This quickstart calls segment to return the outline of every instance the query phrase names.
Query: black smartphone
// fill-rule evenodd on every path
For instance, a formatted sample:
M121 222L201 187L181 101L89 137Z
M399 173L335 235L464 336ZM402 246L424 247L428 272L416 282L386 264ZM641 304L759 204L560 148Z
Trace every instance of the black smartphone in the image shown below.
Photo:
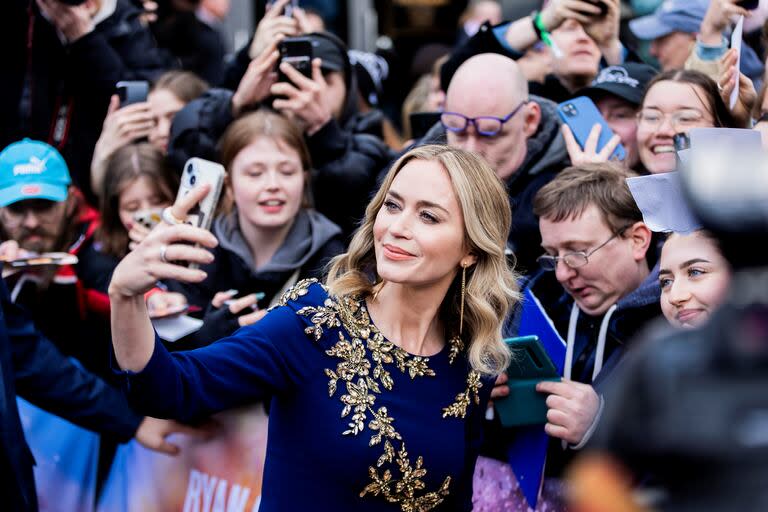
M676 153L677 152L688 149L690 149L690 136L686 133L682 132L674 135L673 138L673 142Z
M299 0L291 0L283 9L281 16L293 17L294 9L299 7ZM276 2L276 0L269 0L266 5L271 8Z
M312 79L312 62L313 54L312 43L310 39L306 37L285 38L278 46L280 57L278 66L284 62L288 63L305 76ZM290 82L290 79L278 68L278 82Z
M415 140L424 137L433 126L440 121L441 112L416 112L409 115L409 119L411 130L411 138Z
M602 17L607 13L608 7L604 1L600 0L582 0L588 3L592 4L600 8L600 13L596 15L590 12L588 13L586 12L578 11L585 15L590 16Z
M116 92L120 100L120 108L133 104L147 101L149 90L149 82L145 81L121 81L116 84Z
M736 1L736 5L745 9L749 10L753 10L758 8L760 1L761 0L742 0L737 2Z

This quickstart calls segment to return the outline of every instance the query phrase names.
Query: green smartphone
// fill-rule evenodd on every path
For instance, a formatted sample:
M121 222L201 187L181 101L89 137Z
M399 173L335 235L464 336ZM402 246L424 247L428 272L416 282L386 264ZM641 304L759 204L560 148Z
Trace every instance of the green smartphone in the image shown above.
M546 403L547 395L536 391L536 383L543 381L560 381L561 377L551 359L537 336L533 335L505 339L512 353L512 361L507 370L509 379L508 384L510 391L509 396L501 399L494 400L495 408L503 427L511 427L540 424L546 423L547 408Z

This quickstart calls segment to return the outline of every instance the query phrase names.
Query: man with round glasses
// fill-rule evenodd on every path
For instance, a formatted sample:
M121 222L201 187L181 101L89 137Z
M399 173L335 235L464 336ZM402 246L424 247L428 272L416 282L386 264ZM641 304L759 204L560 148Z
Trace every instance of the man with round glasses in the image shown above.
M539 218L544 254L538 260L543 270L528 282L528 287L538 299L567 345L563 382L541 382L536 390L548 394L547 432L553 439L548 451L546 473L547 477L559 477L575 449L581 448L589 439L597 424L603 404L601 395L611 372L623 355L627 344L647 323L660 315L657 269L652 273L647 256L653 239L624 180L631 175L616 163L601 163L568 168L540 190L534 199L534 212ZM503 397L502 386L497 386L493 394ZM569 447L564 450L562 440Z
M481 154L495 170L507 187L514 216L513 226L509 236L509 248L514 252L519 270L533 270L536 266L535 260L540 242L538 224L531 207L534 194L569 163L563 140L559 133L560 123L553 103L543 98L529 97L527 81L513 59L497 54L487 53L471 57L461 65L453 76L447 91L444 111L441 116L440 124L449 145Z

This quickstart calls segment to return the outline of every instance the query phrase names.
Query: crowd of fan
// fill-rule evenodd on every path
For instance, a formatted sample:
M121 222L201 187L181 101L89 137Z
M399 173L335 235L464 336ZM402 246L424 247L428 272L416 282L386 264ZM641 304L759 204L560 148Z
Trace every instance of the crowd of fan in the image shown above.
M219 162L226 168L225 189L211 230L219 242L205 281L194 285L163 281L145 297L151 313L181 306L204 321L201 329L168 346L172 351L202 346L260 320L286 289L301 279L322 276L329 259L343 252L381 177L399 154L412 145L440 143L480 153L507 187L513 218L507 249L526 287L533 291L573 352L567 381L539 389L550 394L547 433L551 436L544 489L550 505L561 506L557 483L567 465L588 442L599 421L610 378L636 336L661 315L677 328L702 325L722 300L731 274L716 241L705 231L665 236L651 232L625 182L628 177L676 170L675 135L698 127L753 128L768 137L768 104L763 83L765 49L761 33L768 6L746 12L736 0L665 0L651 13L628 21L631 1L550 0L531 16L503 22L498 2L470 1L458 44L443 55L433 54L402 106L403 120L390 120L377 108L384 93L387 62L381 55L349 50L341 39L325 30L320 13L296 9L291 17L280 15L288 0L277 0L258 24L252 39L225 63L221 39L206 21L216 14L193 1L147 2L137 0L11 0L4 8L0 44L6 54L0 96L0 250L3 261L50 252L75 254L77 264L3 269L9 295L2 300L25 307L45 339L113 387L108 290L112 269L150 232L151 220L174 201L184 163L193 156ZM582 147L557 114L557 104L578 96L590 97L616 136L599 149L599 125ZM279 41L300 34L313 41L311 78L280 62ZM121 440L131 436L142 420L124 406L114 411L120 430L94 420L81 423ZM114 85L124 80L148 80L151 84L147 100L122 107ZM495 420L489 420L484 456L504 460L508 438ZM514 497L477 491L476 510L497 510ZM740 54L729 46L734 16L747 18ZM419 134L412 114L435 112L434 123ZM621 163L610 158L619 142L627 150ZM493 397L507 394L502 375ZM516 320L510 318L505 335L516 335ZM488 488L488 476L477 479L477 489ZM730 108L732 90L738 89L738 102ZM278 81L277 67L290 81Z

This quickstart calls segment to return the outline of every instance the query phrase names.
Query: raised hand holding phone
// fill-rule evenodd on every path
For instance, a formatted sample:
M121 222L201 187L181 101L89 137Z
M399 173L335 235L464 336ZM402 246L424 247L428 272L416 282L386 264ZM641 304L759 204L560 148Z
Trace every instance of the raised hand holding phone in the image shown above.
M740 16L750 17L750 10L756 7L759 2L754 2L754 7L748 4L752 2L745 2L737 0L711 0L708 7L705 15L700 26L699 38L702 43L708 45L721 45L723 35L732 25L736 18Z
M546 29L550 32L555 31L566 19L573 19L583 24L591 23L596 17L600 17L604 13L603 8L600 4L602 0L551 0L541 12L542 20Z
M110 296L122 299L129 299L140 297L143 304L143 294L155 287L157 280L169 279L194 283L203 281L207 276L205 272L195 268L188 268L187 264L206 264L213 261L213 256L209 250L215 247L218 243L217 239L206 229L183 222L191 212L199 208L198 204L211 192L211 186L207 183L192 189L186 194L179 198L168 212L174 223L162 222L132 251L125 256L115 269L109 289Z
M91 166L91 185L94 191L100 190L106 170L107 162L114 152L123 147L136 141L148 139L150 133L155 126L155 120L149 104L146 100L121 106L120 94L116 94L111 97L107 113L103 123L102 131L95 146Z
M276 110L295 116L303 123L305 133L312 135L325 125L332 117L332 110L329 104L328 84L323 76L321 69L321 60L316 58L312 62L312 79L307 77L287 63L282 63L279 68L291 82L278 82L271 87L271 94L282 97L274 99L273 106Z
M593 3L597 3L601 9L601 15L593 16L590 22L584 25L584 29L587 34L597 45L606 61L612 65L617 65L623 62L622 47L619 39L621 12L620 0L594 0Z
M602 129L601 124L595 124L586 140L583 148L578 143L568 125L564 124L561 129L562 134L566 144L566 148L572 165L577 166L594 163L608 162L615 150L620 144L620 137L614 134L609 141L599 150L597 149Z
M563 129L563 134L573 164L600 162L615 159L623 161L626 157L626 152L619 139L613 132L593 102L587 97L581 96L562 103L558 105L557 110L562 122L568 129Z
M251 61L232 98L232 108L233 114L236 118L246 108L260 103L269 96L271 87L277 80L277 74L275 70L280 56L277 47L284 36L279 35L269 44L264 51Z
M279 38L292 37L300 35L301 31L298 20L293 16L293 12L286 13L286 7L293 4L293 0L277 0L267 4L266 12L257 27L249 51L249 55L252 60L258 57L271 43Z

